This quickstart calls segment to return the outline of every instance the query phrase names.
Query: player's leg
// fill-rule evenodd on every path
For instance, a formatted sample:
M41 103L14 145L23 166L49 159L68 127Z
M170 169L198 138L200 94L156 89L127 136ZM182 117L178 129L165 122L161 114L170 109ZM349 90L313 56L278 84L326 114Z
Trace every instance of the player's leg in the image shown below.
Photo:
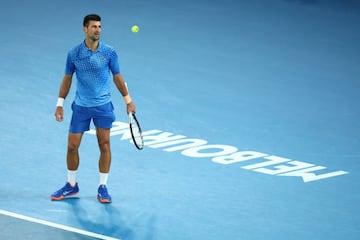
M64 187L55 192L51 195L51 200L62 200L66 197L75 195L79 192L79 188L76 179L77 170L79 165L79 156L78 151L81 141L83 133L74 134L69 132L68 137L67 163L68 173L68 179Z
M70 196L76 195L79 191L78 182L77 184L76 177L77 171L79 164L79 156L78 151L81 141L83 134L83 133L74 134L69 132L68 137L67 163L68 173L68 178L66 183L65 186L60 189L51 195L51 199L54 200L63 200L65 197Z
M79 152L78 152L83 134L84 133L73 133L69 132L68 137L67 159L67 166L68 170L73 171L77 171L77 170L79 166Z
M100 151L99 163L100 181L98 191L98 200L103 203L109 203L112 201L106 186L109 173L110 169L111 161L110 140L110 129L108 128L96 128L98 143Z
M115 116L113 111L114 109L112 103L109 103L98 107L96 112L96 116L94 116L93 120L96 127L96 131L99 148L100 152L99 163L100 181L98 191L98 200L103 203L111 203L111 197L108 193L106 186L111 164L110 136L110 129L114 120L115 120Z
M93 121L96 128L97 139L100 152L99 165L99 169L100 173L105 173L105 174L109 173L110 169L111 160L110 141L110 131L112 124L115 119L113 104L110 102L106 104L98 107L96 107L96 114L93 118Z
M111 161L110 139L110 129L108 128L96 128L96 131L99 148L100 152L99 163L99 169L100 173L109 173L110 169Z
M67 159L67 167L69 171L77 171L79 164L79 149L84 132L90 130L91 114L90 108L79 106L74 103L73 102L72 107L73 111L68 136ZM72 180L71 183L75 183Z
M78 106L73 103L72 108L73 112L69 132L68 137L67 160L68 175L68 179L64 187L63 187L51 195L51 200L61 200L68 196L76 195L79 191L79 188L76 179L77 170L79 166L79 154L78 152L82 137L85 131L89 130L91 117L90 118L88 109L83 107Z

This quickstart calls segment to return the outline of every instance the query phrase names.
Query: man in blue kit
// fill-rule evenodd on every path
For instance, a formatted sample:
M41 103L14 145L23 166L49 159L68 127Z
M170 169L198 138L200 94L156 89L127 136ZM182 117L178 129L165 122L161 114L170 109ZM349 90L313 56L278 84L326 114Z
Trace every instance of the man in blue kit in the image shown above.
M72 105L72 116L68 136L67 162L68 176L66 185L51 195L51 200L61 200L68 196L74 195L78 193L79 189L76 177L79 164L79 155L78 151L81 141L84 132L90 129L90 123L92 119L96 128L96 132L100 153L99 164L100 180L97 197L100 202L105 203L109 203L112 201L106 186L111 164L110 137L110 129L115 118L110 94L111 74L114 82L123 97L127 107L127 113L135 112L136 108L130 97L125 83L121 74L116 51L111 47L99 41L101 32L101 17L95 14L84 16L83 26L83 30L85 34L85 41L70 50L67 57L65 74L61 84L55 115L57 121L63 121L63 103L69 92L71 86L73 73L76 73L77 81L77 87L75 95L75 99Z

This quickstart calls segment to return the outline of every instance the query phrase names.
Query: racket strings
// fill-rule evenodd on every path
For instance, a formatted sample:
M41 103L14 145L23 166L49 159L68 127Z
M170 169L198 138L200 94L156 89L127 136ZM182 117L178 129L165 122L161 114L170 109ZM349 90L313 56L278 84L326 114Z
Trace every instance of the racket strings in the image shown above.
M142 132L137 122L133 117L131 120L131 130L133 135L133 139L136 145L140 147L143 147L143 141Z

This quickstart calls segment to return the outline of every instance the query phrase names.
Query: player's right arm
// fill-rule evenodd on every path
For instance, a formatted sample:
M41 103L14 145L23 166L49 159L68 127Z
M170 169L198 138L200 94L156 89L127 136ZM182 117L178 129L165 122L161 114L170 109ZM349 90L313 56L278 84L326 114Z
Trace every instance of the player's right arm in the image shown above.
M71 85L72 81L72 74L65 74L63 79L61 85L59 93L59 98L57 99L63 99L64 100L67 96L70 90ZM64 114L63 109L62 103L60 104L59 105L59 100L58 101L56 109L55 114L56 121L60 121L59 122L63 121Z

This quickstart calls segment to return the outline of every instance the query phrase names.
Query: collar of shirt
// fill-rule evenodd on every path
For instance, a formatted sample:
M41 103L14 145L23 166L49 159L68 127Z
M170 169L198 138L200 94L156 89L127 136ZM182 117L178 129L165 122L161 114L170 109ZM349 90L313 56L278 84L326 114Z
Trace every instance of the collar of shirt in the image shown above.
M86 46L85 41L83 41L81 45L81 56L88 56L94 53L101 52L102 52L103 48L103 43L99 41L99 44L97 50L95 51L92 50Z

